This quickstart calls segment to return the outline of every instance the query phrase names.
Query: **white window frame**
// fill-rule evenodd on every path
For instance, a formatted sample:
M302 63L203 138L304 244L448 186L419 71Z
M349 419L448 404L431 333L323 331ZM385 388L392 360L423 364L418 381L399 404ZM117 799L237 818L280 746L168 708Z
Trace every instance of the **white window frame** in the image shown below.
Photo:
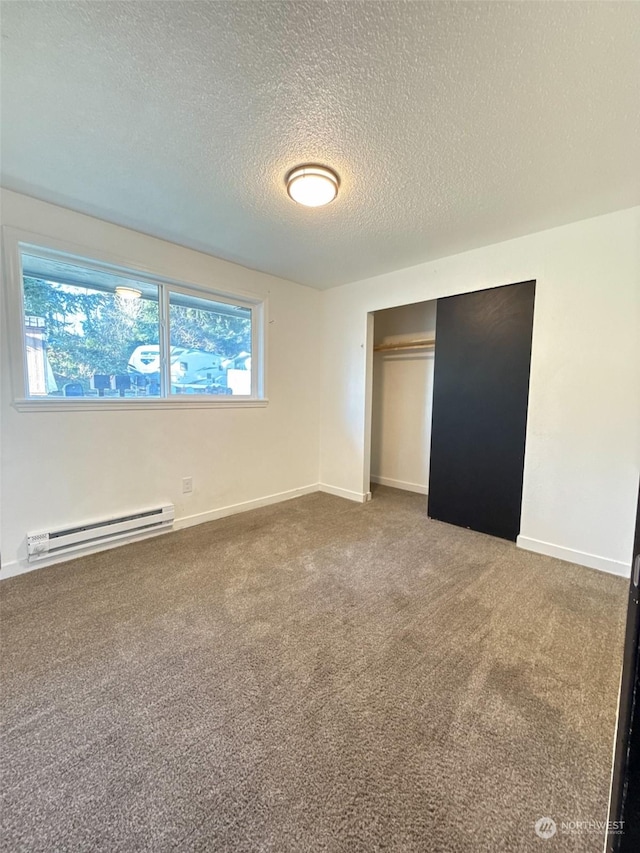
M14 406L19 412L47 411L147 410L152 409L265 407L268 403L265 384L266 358L267 298L242 291L230 291L212 284L170 278L137 263L105 253L3 225L7 330L10 368ZM162 341L162 388L166 396L145 398L29 397L24 327L25 322L21 252L63 261L101 272L115 274L157 285L159 289L159 334ZM253 392L249 396L180 394L171 394L169 353L170 333L168 320L170 292L250 308L252 327L251 379Z

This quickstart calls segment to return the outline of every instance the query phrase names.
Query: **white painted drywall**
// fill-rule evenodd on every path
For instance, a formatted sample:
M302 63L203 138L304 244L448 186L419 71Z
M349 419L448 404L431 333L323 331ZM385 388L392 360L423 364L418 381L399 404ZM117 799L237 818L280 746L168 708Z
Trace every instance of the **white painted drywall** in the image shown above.
M213 517L223 508L318 485L318 456L319 292L114 225L7 191L2 192L2 224L80 245L148 267L171 278L268 296L269 307L267 385L267 408L65 412L18 412L11 404L7 334L2 333L2 556L6 574L24 557L26 533L170 501L175 504L177 518L184 524ZM181 477L193 476L193 495L181 494Z
M6 332L2 333L2 564L9 569L25 556L26 532L166 501L173 501L182 524L215 517L230 507L254 504L273 495L321 486L334 493L363 500L369 488L369 441L366 423L367 376L369 312L536 277L537 287L521 539L525 546L612 571L628 572L639 467L640 363L637 347L640 328L640 207L627 210L465 253L321 293L9 191L2 191L2 223L102 251L164 272L169 277L269 295L268 408L129 412L18 412L12 407ZM181 495L181 477L194 476L194 495ZM318 398L320 353L323 360L320 409ZM318 473L318 423L321 417L320 477ZM320 336L317 318L322 308L323 328Z
M368 312L419 301L531 279L537 279L521 534L523 545L543 551L546 544L570 560L622 573L629 570L638 483L640 444L640 208L636 207L520 238L326 291L323 300L323 395L321 441L321 481L334 487L364 495L368 491L369 469L366 449L367 345Z
M428 484L434 356L433 349L374 352L373 371L371 477L372 482L426 494ZM384 310L374 314L374 344L390 344L435 337L436 301L431 301Z

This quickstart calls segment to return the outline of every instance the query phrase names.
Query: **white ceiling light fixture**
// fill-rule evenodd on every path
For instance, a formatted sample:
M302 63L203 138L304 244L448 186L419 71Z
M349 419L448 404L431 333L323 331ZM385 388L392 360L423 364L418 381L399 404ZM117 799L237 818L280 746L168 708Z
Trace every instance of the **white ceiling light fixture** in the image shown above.
M340 183L338 175L332 170L326 167L312 164L308 164L296 167L287 174L286 181L288 195L294 201L307 207L320 207L328 204L336 198Z
M134 288L123 286L116 286L115 291L118 296L124 299L137 299L141 298L142 294L140 290Z

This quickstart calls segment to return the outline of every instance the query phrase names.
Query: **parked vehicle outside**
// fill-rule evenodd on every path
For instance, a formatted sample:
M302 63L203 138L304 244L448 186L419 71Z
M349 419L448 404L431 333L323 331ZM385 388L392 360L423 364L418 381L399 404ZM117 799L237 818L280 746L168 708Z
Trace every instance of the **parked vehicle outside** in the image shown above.
M227 390L225 361L234 361L206 351L172 346L170 350L170 366L172 393L232 393ZM135 375L160 374L160 345L141 345L134 350L129 359L127 371Z

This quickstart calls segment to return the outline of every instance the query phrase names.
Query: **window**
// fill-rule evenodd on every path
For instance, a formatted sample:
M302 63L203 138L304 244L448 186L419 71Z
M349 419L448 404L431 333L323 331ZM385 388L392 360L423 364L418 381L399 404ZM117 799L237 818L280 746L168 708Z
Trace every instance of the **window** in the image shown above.
M89 403L133 401L135 405L155 402L229 404L261 399L261 354L263 305L260 299L231 297L178 283L17 241L18 272L21 307L20 316L24 395L25 401Z

